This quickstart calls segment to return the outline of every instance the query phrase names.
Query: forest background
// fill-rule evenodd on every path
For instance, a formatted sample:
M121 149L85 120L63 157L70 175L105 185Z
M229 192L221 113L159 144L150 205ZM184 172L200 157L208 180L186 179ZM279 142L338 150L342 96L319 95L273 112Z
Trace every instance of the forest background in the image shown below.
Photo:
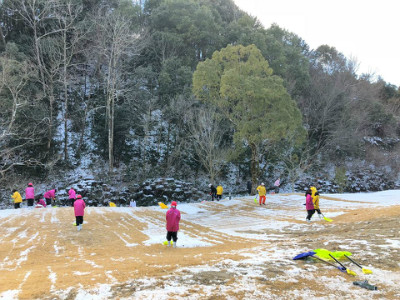
M399 187L400 89L373 74L358 74L357 61L346 57L335 49L334 45L324 45L312 50L302 38L274 24L269 28L264 28L257 19L240 10L231 0L3 0L0 7L0 176L3 190L25 187L29 180L49 184L69 177L69 182L88 175L107 184L136 183L160 177L171 177L187 181L206 191L208 183L222 183L233 191L244 190L247 181L251 180L254 187L262 181L271 184L279 176L287 190L299 189L299 181L309 178L311 184L331 182L335 191L352 191L352 182L363 176L386 184L366 185L360 190L377 190Z

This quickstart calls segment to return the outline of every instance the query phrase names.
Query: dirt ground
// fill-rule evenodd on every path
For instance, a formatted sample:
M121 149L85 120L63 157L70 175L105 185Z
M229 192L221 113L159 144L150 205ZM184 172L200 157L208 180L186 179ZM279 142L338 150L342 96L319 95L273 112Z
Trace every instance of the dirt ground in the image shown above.
M172 275L174 281L190 287L178 297L190 299L250 299L249 290L241 290L237 287L246 280L252 283L257 292L253 298L257 299L264 292L267 299L302 298L296 291L303 285L303 294L312 293L313 297L324 299L356 299L348 294L324 285L317 278L330 278L343 277L350 285L355 279L341 273L335 268L317 267L314 261L293 261L287 258L279 258L275 263L253 266L258 272L257 277L250 274L246 253L271 248L292 250L294 245L300 249L315 249L325 245L327 249L342 249L344 240L348 242L348 249L357 249L358 256L354 256L359 263L366 266L373 264L374 268L399 275L400 249L391 249L389 254L387 246L387 239L398 239L400 235L400 206L393 207L350 210L334 218L334 223L323 223L323 228L317 231L300 229L277 231L269 230L265 233L278 238L265 241L254 239L250 233L248 238L230 235L185 220L184 213L181 224L193 238L200 235L212 237L213 243L212 247L170 248L160 244L144 245L148 237L144 232L148 223L160 224L160 231L164 231L165 211L137 210L134 216L108 208L87 208L82 231L78 232L73 225L73 209L65 207L27 210L22 214L0 219L0 294L16 289L18 299L76 299L79 290L90 290L101 284L111 285L111 293L105 298L120 299L136 299L140 290L166 288ZM400 291L395 285L379 283L380 293L367 293L364 299L399 299ZM266 221L266 217L258 214L250 204L241 207L242 213L259 221ZM305 269L305 273L288 276L287 271L294 266ZM201 266L218 265L218 270L193 270ZM290 218L279 217L282 222L301 223ZM178 294L170 293L162 299L176 299ZM224 207L216 205L212 209L214 213L220 212ZM352 269L362 273L356 266L352 265ZM233 226L226 217L225 224ZM365 242L354 245L353 240ZM314 275L310 278L307 274L307 270ZM279 209L272 205L269 209ZM263 234L263 230L258 230L258 234ZM230 265L223 265L230 260ZM221 292L222 286L226 292ZM157 293L152 298L157 299Z

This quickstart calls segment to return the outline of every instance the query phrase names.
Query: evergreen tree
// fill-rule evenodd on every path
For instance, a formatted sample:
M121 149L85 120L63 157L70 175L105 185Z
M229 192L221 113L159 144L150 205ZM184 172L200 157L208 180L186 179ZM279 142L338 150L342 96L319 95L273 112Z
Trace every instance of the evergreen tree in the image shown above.
M213 54L212 58L200 63L193 76L193 92L201 100L216 105L220 110L233 124L235 128L234 138L236 147L240 149L242 145L251 148L251 167L252 179L254 186L259 178L259 166L260 150L265 143L273 143L282 139L291 132L301 127L302 120L300 112L295 102L291 99L284 86L282 79L274 75L268 63L263 57L259 49L253 45L245 47L241 45L237 46L229 46Z

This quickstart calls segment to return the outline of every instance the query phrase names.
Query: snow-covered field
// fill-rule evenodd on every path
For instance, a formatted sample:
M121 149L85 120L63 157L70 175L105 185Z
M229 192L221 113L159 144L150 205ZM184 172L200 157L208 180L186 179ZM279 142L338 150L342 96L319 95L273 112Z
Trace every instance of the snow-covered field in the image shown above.
M178 238L177 248L170 248L161 244L165 239L165 211L159 207L115 208L87 207L83 229L79 233L73 225L74 217L72 208L64 207L38 209L0 210L0 299L257 299L369 299L373 298L400 299L400 220L400 190L372 193L322 195L320 206L325 216L334 219L331 223L320 219L315 214L311 223L305 223L305 199L303 194L267 195L267 206L260 206L254 202L254 197L245 197L213 202L177 204L182 216ZM316 248L351 251L354 259L374 273L365 276L358 267L348 261L342 261L349 268L359 274L353 277L319 261L292 261L293 256ZM371 291L353 285L353 281L366 280L379 287L377 291Z

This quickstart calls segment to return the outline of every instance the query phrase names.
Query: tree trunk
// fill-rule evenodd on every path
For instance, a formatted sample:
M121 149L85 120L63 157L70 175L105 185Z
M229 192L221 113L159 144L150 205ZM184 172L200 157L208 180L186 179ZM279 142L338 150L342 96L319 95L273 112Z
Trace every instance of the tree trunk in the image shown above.
M258 185L259 175L259 169L258 154L257 147L254 143L250 143L251 153L251 166L252 186L252 194L254 194Z
M43 95L45 96L47 95L45 79L42 62L41 61L41 54L39 44L39 39L37 35L37 32L36 23L34 27L33 26L34 33L35 49L35 53L39 71L41 82L42 83Z
M63 31L63 58L64 62L63 71L64 95L64 110L65 108L64 117L64 158L65 162L67 162L69 157L68 156L68 94L67 73L67 50L66 31Z
M49 120L48 141L47 146L47 150L50 150L51 146L52 138L53 131L52 133L53 121L53 108L55 100L54 94L53 91L53 85L52 80L50 80L49 93L49 115L50 113Z
M6 43L3 33L1 25L0 27L0 47L2 44L5 48Z
M110 113L109 132L109 173L112 174L114 165L114 156L113 152L114 140L114 96L113 94L110 100Z
M81 153L82 145L83 147L84 136L86 128L86 120L88 109L86 105L85 107L83 121L83 125L80 133L80 137L78 146L76 152L76 156L79 157L80 157Z

